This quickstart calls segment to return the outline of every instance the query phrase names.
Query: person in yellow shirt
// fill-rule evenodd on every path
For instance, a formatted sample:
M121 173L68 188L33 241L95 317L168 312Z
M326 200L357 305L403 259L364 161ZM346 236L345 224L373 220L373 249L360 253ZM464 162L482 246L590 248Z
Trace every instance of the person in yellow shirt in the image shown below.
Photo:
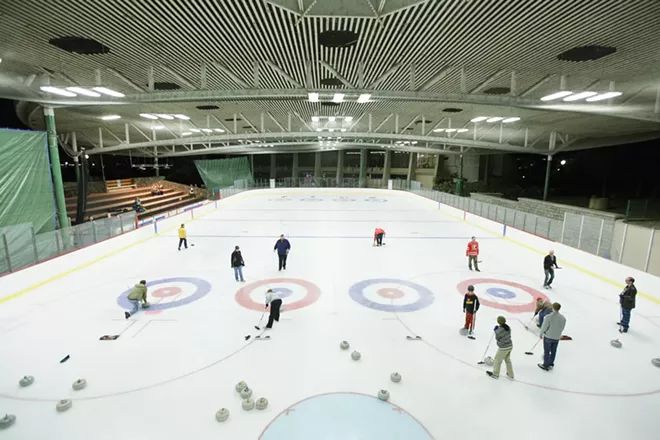
M181 250L181 246L182 244L186 247L184 248L187 249L187 232L184 224L181 224L181 226L178 230L179 241L178 250Z

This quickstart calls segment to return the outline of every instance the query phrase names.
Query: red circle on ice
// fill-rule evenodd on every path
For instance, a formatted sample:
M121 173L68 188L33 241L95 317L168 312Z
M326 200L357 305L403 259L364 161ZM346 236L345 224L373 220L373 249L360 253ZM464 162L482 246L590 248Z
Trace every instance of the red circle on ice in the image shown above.
M404 297L405 295L402 291L396 288L382 288L377 291L379 295L385 298L390 299L396 299Z
M549 299L541 292L524 285L510 281L495 279L486 279L480 278L462 281L457 286L459 293L463 296L467 291L467 287L471 285L475 286L475 290L481 304L493 308L501 309L511 313L519 313L534 312L536 308L536 298L540 297L547 301ZM484 299L485 295L479 295L477 287L478 284L483 284L486 283L498 284L516 288L528 293L531 297L532 301L525 304L508 304L491 301Z
M263 280L249 284L238 290L235 296L235 300L242 306L248 309L259 311L264 311L265 306L265 291L260 294L264 299L262 302L256 302L251 298L251 294L257 289L266 285L283 284L294 284L303 287L306 291L305 297L297 301L291 302L283 301L282 311L290 311L306 307L312 304L318 300L321 294L320 288L314 284L305 280L286 278L279 278L275 279L269 279Z
M170 287L163 287L158 289L154 291L151 295L155 297L160 298L175 296L181 293L182 289L178 287L172 286Z

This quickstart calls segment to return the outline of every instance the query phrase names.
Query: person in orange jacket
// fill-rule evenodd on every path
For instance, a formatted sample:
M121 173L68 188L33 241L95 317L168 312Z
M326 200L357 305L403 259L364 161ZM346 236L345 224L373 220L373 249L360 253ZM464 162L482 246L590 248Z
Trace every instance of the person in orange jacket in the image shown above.
M470 270L472 270L472 263L474 262L475 271L480 272L480 270L478 266L479 244L476 240L476 238L472 237L470 242L468 243L466 251L466 255L468 258L468 265Z
M385 231L384 230L380 228L376 228L374 234L374 245L378 246L382 246L383 242L382 244L383 236L385 235Z

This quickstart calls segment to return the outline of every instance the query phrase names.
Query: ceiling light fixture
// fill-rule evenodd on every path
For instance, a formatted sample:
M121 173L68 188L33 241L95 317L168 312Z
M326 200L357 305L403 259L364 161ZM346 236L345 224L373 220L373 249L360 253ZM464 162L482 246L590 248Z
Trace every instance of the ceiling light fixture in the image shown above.
M370 101L371 95L372 94L360 94L357 101L359 103L365 103Z
M41 91L49 93L67 97L75 97L78 95L74 93L66 90L55 87L49 86L41 86L40 89Z
M469 121L475 123L484 121L488 119L488 117L482 116L474 118Z
M122 97L126 96L124 94L105 87L95 87L92 89L102 94L115 97Z
M216 132L223 133L224 131L224 130L219 128L215 128L214 131Z
M108 115L106 116L102 116L100 119L107 121L120 119L122 117L119 115Z
M101 95L100 93L90 90L85 89L80 87L67 87L66 90L78 94L93 97L100 97Z
M213 131L212 129L204 128L206 129L201 129L201 131L208 133L214 132Z
M334 132L334 130L335 129L331 128L330 127L329 132Z
M496 122L501 121L505 118L502 117L492 117L486 120L487 123L492 123Z
M167 114L156 114L157 117L168 120L173 120L174 118L174 116Z
M140 116L144 118L155 120L158 119L158 116L151 114L145 113L141 113Z
M547 95L541 98L542 101L550 101L566 97L573 94L573 92L571 91L561 91L548 95Z
M340 130L341 132L345 132L348 130L345 128L341 128Z
M313 122L319 122L319 117L317 116L312 116L312 118L311 118Z
M184 132L180 134L183 136L188 136L193 134L190 132Z
M188 131L197 133L201 132L201 130L196 128L192 128Z
M576 101L582 99L594 96L598 94L599 93L595 92L585 91L587 92L582 92L571 95L564 98L563 101L568 102Z
M151 129L156 130L160 130L165 128L165 126L161 125L156 125L151 127L153 128Z
M622 94L621 92L611 91L612 92L607 92L599 94L595 96L590 97L585 101L590 102L595 102L613 98L623 95Z
M328 118L328 121L331 122L335 122L336 118L331 116L331 117Z
M323 130L321 128L317 128L316 130L317 132L321 132Z
M470 130L466 128L460 128L462 129L458 129L457 132L460 133L467 132Z
M176 117L177 119L186 120L190 120L190 117L187 116L182 114L176 114L172 116Z
M336 103L342 103L344 99L345 95L346 94L339 93L335 93L333 97L332 101Z
M436 128L438 129L434 129L433 132L437 132L436 133L445 131L445 129L443 128Z
M353 118L352 116L348 116L344 118L344 121L347 122L352 122Z
M308 98L309 102L318 102L319 100L319 94L317 93L308 93Z
M445 131L449 133L454 132L455 132L458 130L454 128L447 128Z
M509 123L518 121L522 118L518 117L510 117L502 120L502 123Z

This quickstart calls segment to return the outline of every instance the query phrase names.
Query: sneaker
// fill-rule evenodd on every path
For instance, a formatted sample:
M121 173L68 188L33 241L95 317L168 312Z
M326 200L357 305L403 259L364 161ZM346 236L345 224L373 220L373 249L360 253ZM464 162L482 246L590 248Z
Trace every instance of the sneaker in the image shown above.
M245 280L243 279L241 280L239 281L241 282L245 282Z
M472 271L473 270L472 267L468 267L470 268L468 269Z
M622 333L627 333L628 331L628 329L627 328L623 328L623 329L619 331Z
M480 269L474 269L478 272L480 272Z
M545 366L542 364L537 364L539 368L540 368L545 371L549 371L550 369L550 368Z
M500 377L495 375L494 374L492 371L488 371L486 372L488 376L494 379L498 379Z
M514 380L514 376L510 376L507 374L508 379L513 380Z
M553 290L552 289L552 288L549 284L547 287L547 289Z
M125 312L125 319L129 319L130 315L131 316L129 312Z

